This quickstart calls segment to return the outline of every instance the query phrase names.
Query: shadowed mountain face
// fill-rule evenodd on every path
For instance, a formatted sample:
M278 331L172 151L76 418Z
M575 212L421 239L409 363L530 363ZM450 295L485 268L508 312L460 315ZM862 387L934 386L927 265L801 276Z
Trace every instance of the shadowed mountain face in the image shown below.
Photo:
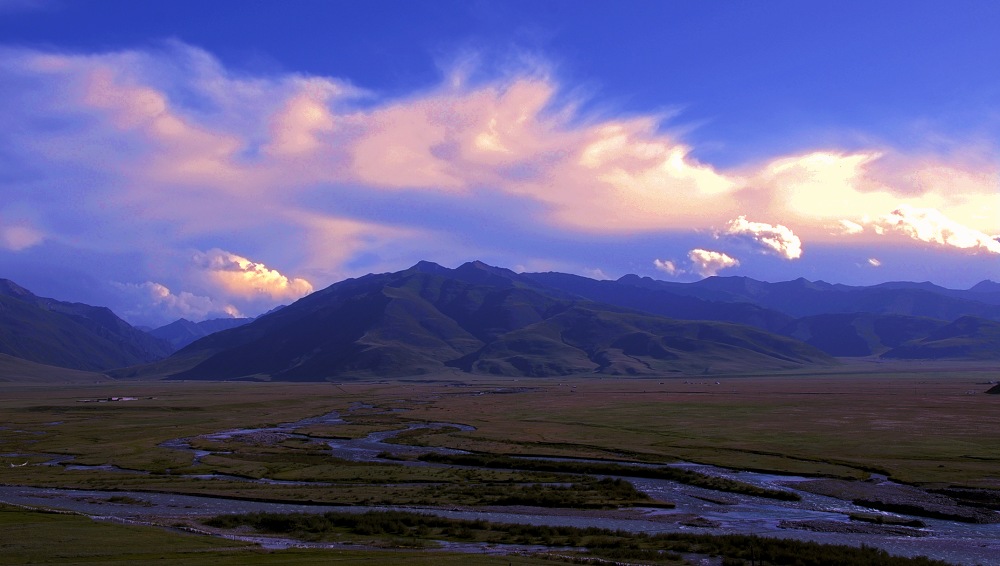
M252 318L226 318L212 319L199 322L193 322L182 318L167 325L148 331L151 336L168 342L174 351L178 350L199 339L213 333L243 325L253 320Z
M857 287L799 280L776 283L767 283L743 277L713 277L694 283L674 283L627 275L616 281L600 281L559 273L523 274L534 281L588 299L678 319L726 321L753 326L800 340L833 356L846 357L881 355L893 350L893 356L920 358L948 355L961 358L966 354L982 357L991 343L1000 351L1000 341L991 342L988 336L971 336L968 340L983 340L983 352L973 353L974 349L910 348L896 349L911 341L925 339L932 332L959 318L966 316L1000 319L1000 284L985 280L968 290L950 290L928 283L893 282L871 287Z
M857 357L883 354L891 349L913 340L925 337L930 333L948 324L947 321L934 319L899 315L882 315L867 313L849 313L845 314L824 314L800 318L779 330L779 333L810 344L831 355L841 357Z
M643 284L654 280L628 276L618 281L599 281L573 275L551 272L524 274L530 279L543 285L594 301L641 311L657 315L686 320L706 320L728 322L752 326L773 332L778 331L792 322L793 317L778 311L746 302L729 302L703 299L695 295L686 295L673 292L669 285Z
M170 353L170 345L134 328L106 308L39 297L6 279L0 279L0 353L43 364L90 371L96 371L159 360Z
M147 375L158 373L181 379L233 379L265 376L282 381L372 376L401 376L435 372L449 367L473 373L516 376L544 376L588 373L637 375L670 372L694 373L767 370L833 362L826 354L797 341L745 326L708 322L685 322L589 301L545 286L531 278L474 261L452 270L424 261L405 271L347 280L317 292L285 308L240 327L210 335L186 347L164 362L122 374Z

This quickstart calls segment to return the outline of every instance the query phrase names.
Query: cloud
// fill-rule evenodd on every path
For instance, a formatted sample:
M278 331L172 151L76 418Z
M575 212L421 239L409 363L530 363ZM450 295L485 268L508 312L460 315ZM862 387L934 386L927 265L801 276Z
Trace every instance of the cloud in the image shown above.
M295 300L312 292L314 286L308 281L301 278L290 278L262 264L224 250L215 248L205 252L199 252L194 255L193 260L197 266L207 272L212 280L219 285L229 294L246 299L253 299L259 297L280 301L285 300Z
M352 185L367 191L419 191L465 196L484 187L536 203L549 222L571 230L608 233L700 226L704 217L734 209L728 197L740 182L691 157L692 148L664 134L656 117L592 120L574 114L574 103L557 104L558 84L531 70L477 86L449 83L418 95L360 108L350 103L364 94L338 79L292 75L262 78L231 75L207 52L174 41L157 50L71 55L22 50L4 51L7 66L41 84L34 111L67 119L86 117L89 124L60 134L84 139L41 140L50 157L58 145L59 157L88 164L101 163L126 178L131 198L143 193L155 200L161 186L194 198L232 197L234 192L268 203L298 194L315 192L321 184ZM87 138L107 140L118 152L101 154L101 145L83 143ZM177 204L167 201L160 208L174 210Z
M879 217L871 221L879 234L892 233L902 234L915 240L979 252L1000 254L1000 242L989 235L956 222L934 208L920 208L907 205L902 205L888 214Z
M691 250L688 255L689 260L692 262L694 270L700 275L704 277L714 276L723 269L740 266L740 262L736 259L724 253L697 248Z
M867 261L870 266L875 267L879 267L883 264L882 263L879 259L875 258L869 258Z
M598 268L585 268L582 270L586 277L593 279L600 280L608 280L613 279L605 273L602 269Z
M155 324L164 324L180 318L185 318L196 322L210 318L243 317L239 310L231 304L218 302L208 297L196 295L185 291L175 295L167 286L151 281L147 281L139 284L114 282L114 286L125 295L124 307L121 314L129 320L146 321Z
M675 276L686 272L684 270L679 268L673 260L666 260L654 259L653 263L655 268L671 276Z
M998 243L968 233L1000 234L1000 175L992 153L960 147L946 155L912 155L884 146L848 152L832 147L806 148L734 167L720 167L697 159L700 150L666 128L670 115L588 115L578 109L590 107L548 73L529 66L478 82L443 80L424 91L394 96L368 92L341 78L289 73L235 73L205 50L176 41L149 47L109 52L75 53L0 47L0 155L4 159L0 193L18 218L45 219L44 224L0 224L0 249L43 254L51 241L72 248L146 259L131 281L149 280L232 302L244 310L289 301L344 277L398 269L422 259L461 261L488 254L526 265L557 265L580 273L592 260L571 264L555 249L568 240L601 246L617 246L626 236L673 237L724 226L724 234L786 259L802 257L802 241L843 244L845 234L870 241L890 232L951 246L978 241L966 249L993 250ZM660 259L655 268L670 275L717 272L736 263L701 255ZM880 216L902 203L916 210L935 210L959 227L928 231L914 214L886 220ZM280 272L247 258L280 258ZM201 250L197 272L191 273L190 249ZM503 240L486 228L489 221L504 227ZM781 219L781 225L747 221L745 212L758 219ZM622 262L648 261L647 251L630 250L640 256Z
M622 118L581 116L576 110L580 101L564 95L546 71L528 67L481 84L444 80L438 87L413 95L371 102L369 94L341 79L293 74L259 76L231 73L208 52L176 41L154 49L76 55L20 49L0 50L0 72L27 80L15 81L15 99L34 101L18 118L44 117L70 125L24 138L49 161L70 161L114 176L125 194L111 195L111 203L135 207L189 230L209 231L217 219L198 211L230 210L225 223L235 224L264 210L289 214L287 221L306 209L296 203L346 191L362 194L405 191L442 194L454 199L477 199L487 191L511 196L547 224L561 230L609 234L703 228L724 223L748 208L784 219L788 230L829 239L828 229L812 235L823 222L892 209L903 193L975 227L965 216L981 215L980 223L997 223L995 166L987 160L910 159L884 148L848 153L823 150L776 158L726 171L696 160L689 145L663 131L662 117L651 115ZM787 258L792 249L776 234L774 252ZM30 131L32 120L26 119L7 131Z
M752 242L763 247L764 253L773 253L789 260L801 258L802 252L801 241L790 229L782 225L772 225L765 223L747 221L746 216L740 216L736 219L730 221L724 233L725 235Z
M0 225L0 247L10 250L15 252L25 250L41 243L44 239L44 234L38 230L23 224L15 224L13 225Z
M826 226L841 219L878 216L904 202L916 207L938 209L956 221L982 231L993 231L1000 227L1000 170L992 153L974 147L956 149L946 157L908 154L884 148L848 153L826 150L775 158L759 166L745 167L746 189L739 195L762 213L780 216L798 233L806 233L811 239L831 241L857 227L841 224L841 230L832 233Z
M841 219L838 224L842 234L849 235L859 234L864 232L864 226L858 223L845 219Z

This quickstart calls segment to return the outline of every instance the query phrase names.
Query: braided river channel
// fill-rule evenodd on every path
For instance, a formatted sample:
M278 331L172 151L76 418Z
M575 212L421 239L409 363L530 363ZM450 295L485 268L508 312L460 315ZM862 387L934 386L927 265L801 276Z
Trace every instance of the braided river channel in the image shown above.
M98 519L129 523L165 524L166 519L181 517L198 518L230 513L267 512L322 513L332 511L406 510L458 519L471 519L502 523L603 528L650 533L748 534L855 546L868 545L902 556L925 556L960 565L1000 564L1000 514L990 511L998 522L966 522L885 512L859 505L849 499L820 494L809 486L822 479L738 471L691 463L673 463L705 474L728 478L764 488L791 491L800 496L800 501L782 501L755 496L720 492L666 480L628 477L627 481L656 500L675 503L674 509L638 507L608 512L569 509L438 507L336 506L265 502L212 497L133 491L97 491L0 485L0 502L31 508L65 510ZM424 423L393 431L378 432L356 440L325 440L333 457L355 461L429 466L438 464L385 458L438 451L454 453L458 450L409 446L385 441L408 429L449 427L472 430L469 426L451 423ZM296 429L313 424L329 425L343 422L336 412L274 427L223 431L203 436L209 439L223 439L246 435L273 434L296 438ZM852 521L850 514L879 515L895 521L918 520L923 526L892 527ZM850 482L866 489L916 490L876 476L864 482ZM193 449L188 438L170 440L161 446L188 451L195 462L211 453ZM304 546L296 541L264 536L243 538L271 547ZM205 475L201 478L282 483L275 480ZM448 550L482 551L475 545L445 544ZM70 467L72 462L60 461L53 464Z

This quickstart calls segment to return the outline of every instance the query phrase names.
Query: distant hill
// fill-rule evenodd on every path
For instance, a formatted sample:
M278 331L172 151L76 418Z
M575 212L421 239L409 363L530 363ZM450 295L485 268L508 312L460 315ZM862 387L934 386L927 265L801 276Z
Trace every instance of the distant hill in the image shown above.
M0 353L43 364L82 370L97 371L148 362L163 358L171 352L169 344L135 329L106 308L39 297L9 280L0 279Z
M1000 322L970 317L962 317L931 332L926 337L905 343L883 354L884 358L909 359L955 359L978 360L1000 360Z
M243 325L253 320L253 318L220 318L197 322L193 322L182 318L171 323L146 332L154 337L165 341L169 343L173 351L178 350L201 338L213 333Z
M637 310L657 315L686 320L718 321L749 325L773 332L785 327L794 319L789 315L747 302L730 302L706 299L672 292L668 286L662 286L634 276L623 278L617 281L599 281L579 276L553 272L523 274L528 278L543 285L594 301Z
M880 355L911 341L926 338L931 332L963 316L1000 319L1000 293L994 295L1000 284L985 280L968 290L951 290L929 283L892 282L869 287L856 287L797 279L793 281L770 283L743 277L711 277L695 283L674 283L629 274L616 281L598 281L578 276L559 273L522 274L534 281L580 297L678 319L724 321L750 325L800 340L833 356L848 357ZM895 353L900 356L917 350L902 349Z
M545 376L584 373L635 375L771 370L834 363L831 358L809 345L751 327L724 323L681 321L586 300L508 270L472 261L453 270L424 261L405 271L350 279L316 292L280 310L245 325L206 336L159 363L115 372L119 377L166 376L178 379L234 379L317 380L373 376L390 377L434 373L450 368L478 374L521 376Z
M730 303L747 303L783 313L794 318L835 313L856 313L889 314L922 317L951 321L963 316L974 316L1000 321L1000 296L994 297L990 291L992 282L985 282L967 291L945 289L929 283L890 283L868 287L856 287L802 279L773 283L759 281L745 277L710 277L694 283L680 283L660 281L630 275L617 280L623 283L711 301Z

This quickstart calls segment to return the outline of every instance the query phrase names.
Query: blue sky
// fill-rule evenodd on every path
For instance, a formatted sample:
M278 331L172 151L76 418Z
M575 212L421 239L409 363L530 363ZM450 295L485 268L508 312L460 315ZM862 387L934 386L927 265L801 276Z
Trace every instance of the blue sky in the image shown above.
M782 280L800 277L852 284L921 279L959 288L1000 276L1000 74L1000 8L993 2L535 2L157 2L0 0L0 185L0 274L42 295L108 305L134 323L156 325L176 319L261 312L346 277L405 268L423 258L451 266L473 259L522 270L557 270L613 279L628 272L684 282L715 274Z

